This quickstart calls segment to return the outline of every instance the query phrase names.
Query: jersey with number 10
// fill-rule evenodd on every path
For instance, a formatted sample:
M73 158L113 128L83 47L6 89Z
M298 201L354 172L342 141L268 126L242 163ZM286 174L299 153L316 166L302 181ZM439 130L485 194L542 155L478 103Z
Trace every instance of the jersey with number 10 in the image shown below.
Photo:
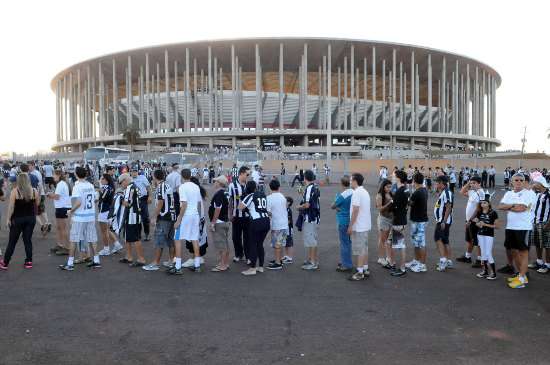
M94 222L96 213L95 210L95 190L92 184L86 181L78 181L75 185L72 191L72 198L73 202L77 199L80 203L80 205L76 211L72 215L72 221L77 222Z

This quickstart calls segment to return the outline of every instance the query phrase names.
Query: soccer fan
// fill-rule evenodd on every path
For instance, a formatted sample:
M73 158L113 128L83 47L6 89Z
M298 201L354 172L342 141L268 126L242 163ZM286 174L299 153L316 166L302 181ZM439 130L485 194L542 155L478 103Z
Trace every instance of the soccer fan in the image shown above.
M479 246L481 251L483 271L475 275L479 278L485 278L489 280L496 280L496 270L493 255L493 251L494 235L495 231L499 226L498 213L492 209L490 201L490 194L485 194L484 198L480 200L476 215L473 219L473 223L478 227L477 233Z
M415 257L406 267L413 272L418 273L427 271L426 260L426 248L425 231L428 220L427 210L428 190L423 186L424 174L418 173L413 176L414 191L409 199L410 211L410 232L411 240L414 245L414 251Z
M68 255L69 251L69 237L68 210L72 208L71 199L71 190L68 184L67 184L65 175L61 170L56 170L53 174L55 188L55 192L49 192L46 196L54 201L56 224L57 244L49 251L52 253L58 255Z
M318 227L320 220L320 193L319 189L314 182L316 178L312 170L305 170L304 177L306 187L304 191L301 203L298 207L298 209L303 216L303 224L302 226L304 245L307 251L306 262L302 265L302 269L307 270L319 270L318 249Z
M393 209L393 216L391 232L392 254L392 259L399 257L400 265L398 269L395 261L391 263L394 268L391 273L392 276L399 277L406 275L406 247L404 233L407 223L407 213L409 196L408 183L408 175L403 171L399 170L394 173L397 185L397 189L393 196L392 211ZM397 255L393 250L399 250Z
M239 204L239 210L247 209L250 217L250 221L248 225L248 251L250 263L250 268L241 273L246 276L254 275L258 272L262 273L264 270L263 266L264 264L265 253L263 245L263 242L270 228L270 221L267 209L267 199L264 193L258 190L254 181L248 181L246 187L248 194Z
M232 181L229 187L229 196L230 200L229 205L230 215L230 219L232 223L232 238L234 249L234 256L233 261L238 262L248 257L247 252L248 249L246 244L247 238L247 216L245 211L238 209L241 201L246 195L246 183L249 176L249 168L243 165L238 171L238 177Z
M391 257L392 253L390 248L387 245L393 219L393 215L392 204L393 204L392 185L391 181L385 179L381 181L375 200L376 208L378 211L377 221L378 231L378 255L379 257L377 263L390 270L392 261Z
M472 264L472 268L481 268L481 259L477 237L478 226L471 220L476 217L479 203L485 196L485 192L481 187L482 180L479 176L475 175L460 189L460 194L468 198L466 206L465 215L466 222L465 225L465 232L466 250L463 256L457 258L455 261ZM472 253L475 247L477 252L477 258L474 251L474 260L472 260Z
M117 236L110 230L111 220L109 216L112 207L115 194L115 186L113 178L110 174L105 173L100 180L100 188L98 206L98 221L104 247L99 253L100 256L107 256L115 253L123 249L123 247L118 240ZM109 245L113 244L112 250Z
M452 268L452 262L449 258L451 257L451 249L449 239L449 233L452 222L453 199L453 195L448 186L448 179L446 175L441 175L436 178L436 189L439 194L434 207L434 214L436 225L434 232L434 240L436 243L440 256L439 262L436 268L437 271L443 272L448 268Z
M287 201L283 194L279 192L280 184L278 180L271 180L269 184L271 193L267 198L267 210L271 219L271 245L274 250L274 260L266 267L271 270L279 270L283 268L282 259L282 248L286 246L288 230Z
M351 198L351 202L350 219L347 232L351 237L352 254L356 257L356 273L350 276L348 280L357 281L363 280L370 275L368 264L368 233L371 228L370 201L370 194L363 188L364 178L360 173L353 173L351 179L351 187L353 191Z
M146 242L150 240L150 220L148 206L152 201L151 192L150 182L145 176L143 171L136 168L132 168L131 175L133 179L133 182L139 190L139 194L140 196L139 201L141 220L143 228L143 231L145 235L144 240Z
M81 252L86 251L82 244L87 244L90 256L93 255L93 259L87 266L90 268L101 268L99 252L97 250L97 236L95 224L96 217L95 204L95 190L92 184L86 180L87 173L85 168L79 166L75 168L75 174L77 181L73 187L71 199L72 203L72 208L68 211L71 218L70 241L69 256L66 264L58 266L60 269L68 271L74 270L74 253L78 244Z
M190 181L191 177L191 173L189 169L183 169L181 173L183 183L179 188L180 211L178 216L174 225L175 233L174 239L175 241L175 265L166 272L175 275L182 275L182 245L183 241L191 241L193 246L194 254L194 268L196 272L200 272L200 249L199 245L200 227L200 213L202 199L199 186Z
M532 229L532 223L530 210L532 205L528 195L525 192L523 186L525 179L523 174L515 173L511 179L513 189L506 192L497 209L507 211L507 219L504 244L507 251L509 261L508 265L513 271L512 263L518 271L518 274L510 279L508 284L510 288L517 289L524 288L528 283L527 272L529 243L528 238L529 231Z
M353 191L350 187L350 180L349 176L345 175L340 179L341 192L337 194L334 202L331 206L331 209L336 209L336 216L337 226L340 244L340 262L337 266L336 271L343 272L351 272L353 268L351 248L352 250L350 236L348 233L348 228L350 220L350 210Z
M118 261L121 263L128 264L132 267L142 267L146 265L141 242L141 218L139 200L139 190L128 173L123 173L118 180L121 187L124 191L124 197L121 203L124 206L125 210L123 221L123 227L125 238L126 256ZM132 249L136 250L136 260L134 261L132 257Z
M210 223L210 229L212 233L212 239L214 246L218 252L219 259L217 265L210 271L217 272L222 272L229 269L229 244L230 238L229 234L230 226L228 211L229 211L229 197L227 191L226 191L228 183L227 179L223 174L214 179L216 192L213 196L211 200L208 212Z
M166 183L164 171L158 169L153 172L153 179L156 187L155 192L155 209L151 223L155 228L154 234L155 254L153 261L150 264L143 266L143 270L150 271L156 271L160 269L160 262L164 248L168 249L169 255L169 263L173 262L174 252L174 223L176 219L175 210L175 203L172 188Z
M549 186L546 180L543 176L538 176L533 179L533 187L537 192L537 199L535 207L534 227L532 228L530 240L532 245L535 246L537 259L533 263L528 265L529 268L533 269L542 274L547 274L550 270L550 192L548 188ZM543 256L544 250L545 252L545 256Z

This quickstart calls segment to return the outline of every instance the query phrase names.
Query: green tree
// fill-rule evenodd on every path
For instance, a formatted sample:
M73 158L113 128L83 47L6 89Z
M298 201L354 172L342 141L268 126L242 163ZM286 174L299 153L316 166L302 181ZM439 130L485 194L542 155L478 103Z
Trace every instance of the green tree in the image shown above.
M140 134L138 129L134 127L130 126L128 126L122 135L126 142L130 147L130 152L133 152L133 146L137 144L140 138Z

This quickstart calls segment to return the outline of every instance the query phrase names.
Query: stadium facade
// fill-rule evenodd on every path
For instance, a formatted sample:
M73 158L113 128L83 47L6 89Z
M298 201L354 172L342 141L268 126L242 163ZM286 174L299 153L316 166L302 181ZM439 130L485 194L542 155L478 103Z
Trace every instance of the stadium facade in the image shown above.
M167 147L265 145L280 146L284 152L335 153L354 153L366 148L459 149L493 151L500 143L496 136L496 90L502 82L499 74L487 65L468 57L423 47L381 42L345 39L295 38L254 38L250 39L214 40L156 46L107 55L82 62L59 72L50 85L56 96L56 120L57 142L52 148L57 151L73 152L99 145L120 146L126 143L122 135L128 129L137 129L140 134L139 150L156 150Z

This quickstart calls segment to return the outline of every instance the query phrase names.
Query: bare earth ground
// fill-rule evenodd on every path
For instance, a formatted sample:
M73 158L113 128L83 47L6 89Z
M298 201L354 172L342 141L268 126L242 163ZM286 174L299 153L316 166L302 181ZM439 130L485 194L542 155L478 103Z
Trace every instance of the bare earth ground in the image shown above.
M475 278L476 269L455 262L456 269L441 274L433 270L437 256L432 240L433 224L427 229L429 272L395 279L376 264L375 231L370 233L371 277L365 282L351 282L334 270L338 259L338 245L334 212L328 209L338 187L322 187L322 223L320 227L320 246L321 268L320 272L305 272L299 269L304 256L300 233L294 238L297 245L295 264L283 270L245 278L240 273L243 265L233 265L229 273L188 272L182 277L169 277L162 272L146 272L140 269L132 269L118 263L119 256L103 258L103 268L92 272L80 266L73 272L62 272L56 268L65 258L48 255L48 248L54 244L54 234L43 240L37 230L35 237L34 269L22 269L23 245L19 243L9 271L0 273L0 364L114 364L156 363L197 364L408 364L415 362L430 364L548 364L550 358L548 320L550 316L550 277L532 272L528 289L514 291L506 287L503 275L495 283ZM458 197L452 236L453 258L463 252L463 226L465 199ZM498 267L504 262L503 229L497 235L495 252ZM0 244L4 249L7 242L7 232L4 226L0 232ZM207 253L207 270L215 263L214 250ZM152 243L146 243L146 257L152 257ZM273 256L266 239L267 259ZM284 190L298 200L296 191ZM372 197L375 187L368 186Z

